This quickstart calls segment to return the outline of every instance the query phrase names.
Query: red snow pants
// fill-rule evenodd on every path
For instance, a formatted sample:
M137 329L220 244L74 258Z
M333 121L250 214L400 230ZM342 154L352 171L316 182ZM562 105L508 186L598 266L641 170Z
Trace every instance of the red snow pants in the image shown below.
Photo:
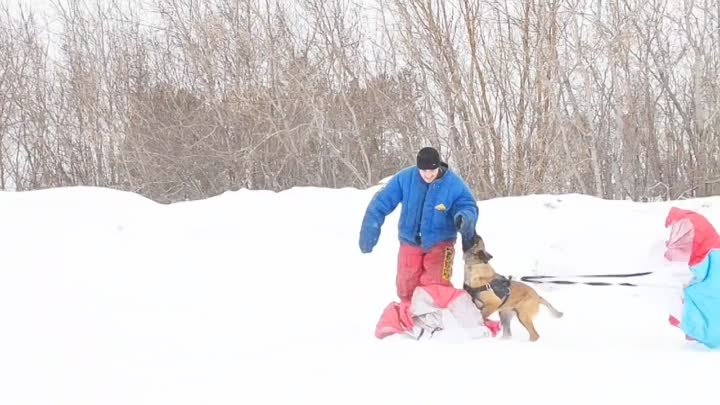
M452 286L451 280L454 254L454 243L450 242L444 242L437 245L427 252L423 252L422 248L401 243L398 255L396 283L397 294L401 301L405 302L410 300L416 287L434 284L439 284Z

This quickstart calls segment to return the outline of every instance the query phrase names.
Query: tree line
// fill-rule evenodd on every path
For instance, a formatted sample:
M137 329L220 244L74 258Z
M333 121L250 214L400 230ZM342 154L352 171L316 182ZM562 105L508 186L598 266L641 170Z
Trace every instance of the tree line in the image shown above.
M15 7L0 4L0 189L17 191L76 185L103 186L135 192L162 203L201 198L240 188L280 190L295 186L368 187L413 161L421 146L433 145L467 181L478 199L538 193L582 193L610 199L655 200L720 195L720 2L713 0L56 0L50 9L34 10L31 2Z

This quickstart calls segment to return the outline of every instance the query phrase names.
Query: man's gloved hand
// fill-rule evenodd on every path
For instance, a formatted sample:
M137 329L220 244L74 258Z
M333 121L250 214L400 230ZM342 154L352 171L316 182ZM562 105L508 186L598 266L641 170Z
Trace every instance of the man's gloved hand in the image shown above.
M365 237L361 236L359 242L359 246L362 253L371 253L378 240L378 237Z
M365 240L361 240L359 244L360 249L362 253L368 253L372 252L374 246L375 245Z
M475 244L476 240L479 236L477 234L473 234L473 238L466 238L465 236L461 236L461 241L463 252L464 253L468 251Z
M456 215L455 220L455 226L457 231L461 231L463 223L463 220L462 215Z

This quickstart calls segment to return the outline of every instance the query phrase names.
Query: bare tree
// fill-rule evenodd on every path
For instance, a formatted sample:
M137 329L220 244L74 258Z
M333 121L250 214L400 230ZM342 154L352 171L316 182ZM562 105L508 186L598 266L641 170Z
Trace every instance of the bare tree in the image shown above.
M281 190L292 186L365 187L413 162L417 148L433 143L468 181L479 198L520 194L578 192L605 198L644 200L720 195L720 6L712 0L520 0L330 0L214 0L202 2L191 0L57 0L49 18L54 28L46 30L29 4L18 9L0 8L0 188L21 190L70 185L96 185L130 190L163 202L202 198L240 188Z

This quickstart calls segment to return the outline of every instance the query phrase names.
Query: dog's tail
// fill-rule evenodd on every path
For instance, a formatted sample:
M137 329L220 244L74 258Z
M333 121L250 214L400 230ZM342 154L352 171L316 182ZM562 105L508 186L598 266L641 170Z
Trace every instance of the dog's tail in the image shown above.
M564 315L563 312L559 311L555 308L553 307L551 303L542 297L539 297L540 301L540 303L544 305L552 314L555 318L560 318Z

